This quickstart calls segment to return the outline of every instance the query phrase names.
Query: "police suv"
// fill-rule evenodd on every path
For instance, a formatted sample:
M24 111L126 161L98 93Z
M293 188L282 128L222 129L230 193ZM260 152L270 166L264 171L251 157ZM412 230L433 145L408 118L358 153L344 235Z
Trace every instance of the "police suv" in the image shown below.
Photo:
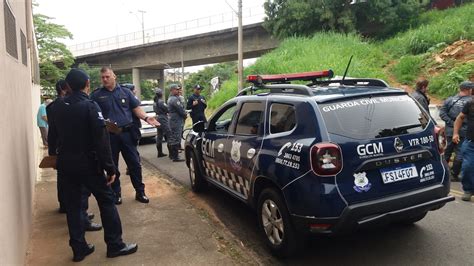
M353 79L331 80L333 72L329 70L294 74L249 76L247 80L253 84L217 110L206 126L201 122L196 123L186 138L185 153L193 191L201 192L209 182L256 209L258 222L263 236L274 255L290 256L299 246L303 237L311 233L340 233L350 231L360 226L391 222L410 224L423 219L428 211L439 209L447 202L455 199L448 194L450 185L448 167L443 157L443 131L423 108L403 90L391 88L384 81L376 79ZM290 81L306 81L308 85L294 84Z

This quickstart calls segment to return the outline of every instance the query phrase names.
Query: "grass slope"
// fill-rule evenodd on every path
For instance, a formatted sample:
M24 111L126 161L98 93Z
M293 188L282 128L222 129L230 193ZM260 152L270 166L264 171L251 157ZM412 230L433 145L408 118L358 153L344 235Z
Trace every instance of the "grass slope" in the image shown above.
M387 79L387 74L393 75L398 83L411 84L419 75L426 75L433 64L431 57L431 53L439 51L447 45L461 39L474 40L474 24L472 20L474 12L474 3L462 5L463 6L440 11L435 10L427 12L421 15L417 26L409 30L398 34L393 38L377 43L368 41L355 34L344 34L328 32L318 33L311 38L290 38L282 42L278 48L257 60L255 64L245 69L244 75L255 74L265 74L288 73L333 69L336 75L342 75L350 56L355 55L348 75L352 77L366 77ZM436 95L443 98L455 93L460 80L472 78L474 74L474 67L472 61L459 64L453 63L450 69L432 77L427 74L427 78L431 80L430 91ZM215 109L237 94L237 77L236 75L222 85L221 89L209 102L209 108ZM389 68L384 69L390 61L394 61Z
M386 79L386 76L383 70L383 66L388 63L387 57L379 47L363 40L358 35L352 34L347 35L343 34L327 32L328 33L319 33L310 38L290 38L282 42L278 48L257 60L255 64L245 69L244 75L255 74L266 74L291 73L332 69L336 75L343 75L346 66L351 55L355 55L347 75L354 77L369 77ZM210 108L216 108L229 99L235 96L237 92L237 78L236 76L223 84L220 91L208 102Z

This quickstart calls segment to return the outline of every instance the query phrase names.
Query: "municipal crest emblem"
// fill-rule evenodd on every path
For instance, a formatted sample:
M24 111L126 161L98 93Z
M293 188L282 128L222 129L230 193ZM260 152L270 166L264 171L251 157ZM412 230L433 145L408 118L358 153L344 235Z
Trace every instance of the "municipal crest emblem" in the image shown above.
M236 140L233 140L232 142L231 155L231 164L233 168L239 171L240 170L242 166L241 161L241 154L240 150L241 146L241 142Z
M355 191L360 193L369 191L371 188L371 184L366 176L366 172L363 172L359 173L354 173L354 182L355 186L353 187Z

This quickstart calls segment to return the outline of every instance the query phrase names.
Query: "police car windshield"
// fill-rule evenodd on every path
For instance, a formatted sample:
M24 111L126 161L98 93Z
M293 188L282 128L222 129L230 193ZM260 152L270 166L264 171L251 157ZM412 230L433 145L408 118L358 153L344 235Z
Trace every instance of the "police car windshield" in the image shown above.
M418 132L423 130L429 121L429 116L421 110L415 102L407 95L367 97L341 101L319 104L319 107L322 113L329 133L335 134L357 139L367 139L387 137Z

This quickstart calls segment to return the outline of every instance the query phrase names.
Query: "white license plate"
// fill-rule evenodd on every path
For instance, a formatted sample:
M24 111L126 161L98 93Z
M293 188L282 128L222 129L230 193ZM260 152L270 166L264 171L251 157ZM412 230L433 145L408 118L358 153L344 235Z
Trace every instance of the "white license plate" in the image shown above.
M418 177L418 173L416 167L412 164L407 164L409 165L405 165L394 168L390 168L380 169L381 174L384 185L385 184L391 183Z

